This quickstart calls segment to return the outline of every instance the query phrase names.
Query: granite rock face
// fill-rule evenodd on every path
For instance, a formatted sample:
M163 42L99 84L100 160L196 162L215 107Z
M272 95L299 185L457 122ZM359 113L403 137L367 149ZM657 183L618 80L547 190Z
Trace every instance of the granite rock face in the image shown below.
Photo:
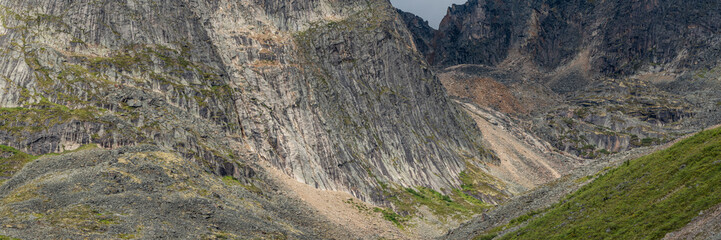
M717 1L699 0L682 2L674 1L548 1L544 0L528 1L496 1L472 0L465 4L452 6L434 37L432 51L428 52L430 62L435 65L448 66L460 64L498 65L509 57L516 58L523 56L531 60L543 70L552 70L574 59L582 51L590 49L592 53L588 56L591 70L599 73L627 75L651 67L690 69L713 66L719 58L718 50L720 45L718 33L721 6Z
M429 26L429 23L425 20L411 13L405 12L401 10L397 10L399 14L403 20L406 24L408 29L413 35L415 44L417 49L422 53L432 52L433 45L432 41L436 32L436 30Z
M461 187L457 176L470 164L482 166L491 157L481 148L479 132L471 119L447 98L445 91L413 44L411 35L388 1L135 1L37 1L0 1L2 12L0 75L2 115L2 143L33 154L60 152L88 144L99 144L105 148L150 144L175 152L219 175L231 175L239 179L253 177L252 159L266 160L297 180L321 189L345 191L369 202L384 203L384 197L380 193L380 183L401 187L425 186L440 191Z
M499 87L488 86L486 92L511 92L513 97L504 96L502 103L479 103L497 107L520 118L533 122L529 130L554 145L557 149L587 158L592 158L636 147L662 143L679 136L720 122L716 105L720 98L718 81L721 40L720 36L721 5L716 1L699 0L682 2L668 1L497 1L472 0L462 5L453 5L432 38L426 33L416 35L417 46L430 41L430 46L424 54L430 63L444 75L463 75L468 77L449 83L454 86L476 79L504 84ZM521 102L522 108L509 110L508 106ZM410 29L418 28L415 21L407 21ZM481 99L487 96L469 96L475 99Z

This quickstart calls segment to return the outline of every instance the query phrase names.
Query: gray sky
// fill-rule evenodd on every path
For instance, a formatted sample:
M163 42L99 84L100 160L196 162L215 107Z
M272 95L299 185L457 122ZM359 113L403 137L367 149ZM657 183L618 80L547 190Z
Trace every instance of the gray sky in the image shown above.
M446 14L447 8L451 6L451 4L462 4L468 1L466 0L390 0L395 7L404 11L413 13L419 16L428 21L430 26L437 29L442 19Z

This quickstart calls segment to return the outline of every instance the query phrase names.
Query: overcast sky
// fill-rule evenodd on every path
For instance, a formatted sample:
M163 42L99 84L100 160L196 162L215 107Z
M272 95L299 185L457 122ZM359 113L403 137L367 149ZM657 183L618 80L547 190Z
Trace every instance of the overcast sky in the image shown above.
M430 26L437 29L442 19L446 14L447 8L451 6L451 4L462 4L468 1L466 0L391 0L392 4L396 7L404 11L413 13L419 16L428 21Z

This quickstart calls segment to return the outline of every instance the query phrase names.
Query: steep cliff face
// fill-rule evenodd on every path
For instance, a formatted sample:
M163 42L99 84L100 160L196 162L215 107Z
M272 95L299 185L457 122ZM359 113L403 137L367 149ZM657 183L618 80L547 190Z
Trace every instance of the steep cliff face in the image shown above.
M85 144L95 143L107 148L149 143L174 151L220 175L231 175L237 178L253 178L253 161L265 160L300 181L321 189L346 191L367 201L384 202L381 186L410 187L423 186L438 190L459 188L461 184L457 177L470 164L481 166L488 156L480 146L480 134L470 118L448 101L444 90L414 47L411 36L388 1L133 1L38 1L2 1L2 19L0 72L2 76L2 143L36 155L73 149Z
M379 181L397 184L404 187L419 186L449 189L460 186L460 181L445 176L457 176L465 167L465 157L480 159L486 158L480 150L478 133L471 121L446 99L445 92L412 46L409 34L387 2L311 2L292 7L275 9L276 3L266 3L254 7L264 9L266 16L246 14L243 7L228 8L228 16L249 16L245 21L225 18L220 14L209 21L217 23L215 41L223 51L220 56L229 68L229 75L238 77L232 80L240 89L241 99L235 102L240 111L244 132L250 137L254 150L288 174L303 182L322 189L348 191L367 200L378 201L384 197L370 194L378 193ZM247 30L249 24L260 19L261 25ZM248 47L237 48L238 41L244 42Z
M473 120L448 96L413 42L412 35L388 1L343 1L329 0L295 1L262 0L244 1L156 1L134 0L112 1L26 1L0 0L0 88L0 144L8 145L8 156L0 156L4 194L0 222L13 226L0 228L0 233L33 238L40 234L79 225L83 233L61 232L57 237L118 237L112 234L132 234L136 221L152 221L153 226L138 233L147 234L161 228L162 221L149 220L139 211L156 203L171 208L199 208L206 212L192 213L212 220L194 222L214 229L196 229L185 233L200 237L222 234L255 236L270 235L317 238L345 231L308 211L303 203L284 194L268 173L272 169L318 189L342 191L384 209L372 214L398 222L418 213L419 201L438 207L429 215L465 218L509 197L508 184L489 175L487 163L499 161L483 148L481 134ZM53 210L75 215L105 211L124 215L123 224L102 224L119 219L94 219L61 225L50 215ZM70 193L63 190L88 183L85 178L94 170L115 174L102 177L104 183ZM152 198L136 209L111 202ZM241 185L221 194L226 185L215 184L222 176ZM61 158L34 157L80 150L80 154ZM165 204L157 197L163 195L182 196L183 200ZM38 228L27 226L41 215L50 225ZM33 194L19 198L9 193L31 188ZM191 220L179 215L171 225L184 226ZM43 176L73 176L54 183ZM139 160L118 166L115 161L129 157ZM85 146L100 146L102 153L88 153ZM259 217L238 222L231 215ZM39 167L51 163L65 168ZM16 206L30 207L15 214ZM219 195L197 189L210 188ZM38 199L50 199L41 205Z
M422 53L426 53L432 51L432 40L436 32L436 30L429 26L429 23L425 20L411 13L405 12L401 10L396 10L406 24L408 29L414 37L414 43L416 44L416 48Z
M668 1L494 1L472 0L465 4L451 6L438 31L429 39L427 34L417 34L418 42L431 42L431 50L423 52L429 62L446 75L465 76L443 84L453 86L478 83L477 79L504 84L500 86L486 85L486 92L506 92L501 102L480 103L534 122L530 130L554 145L557 149L588 158L592 158L641 146L662 143L679 135L719 122L719 115L714 106L721 98L717 91L720 40L719 10L721 6L718 2L702 0L681 2ZM466 91L460 97L476 99L490 98L488 94L481 96L466 96L472 92ZM512 111L507 108L519 102L523 103Z
M592 54L588 56L592 71L607 74L628 74L651 67L659 67L679 69L695 69L712 66L718 58L719 38L717 32L721 27L718 22L721 16L718 12L721 7L717 1L700 0L683 2L671 1L544 1L496 1L472 0L465 4L451 6L436 35L431 60L436 65L476 64L497 65L517 53L530 59L543 70L552 70L572 60L584 50L591 49Z

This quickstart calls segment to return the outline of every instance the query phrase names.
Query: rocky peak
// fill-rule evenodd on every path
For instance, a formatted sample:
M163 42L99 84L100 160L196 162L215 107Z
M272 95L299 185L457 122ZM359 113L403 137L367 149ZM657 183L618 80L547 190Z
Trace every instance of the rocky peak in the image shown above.
M418 50L422 53L427 53L432 51L432 40L436 32L436 30L429 26L428 22L417 16L411 13L402 11L398 9L398 13L406 24L408 29L413 35L414 42Z
M217 174L247 179L256 161L267 161L297 180L321 189L345 191L367 201L384 203L384 187L426 187L444 192L461 186L458 175L470 165L481 166L490 158L480 145L480 134L470 118L449 100L441 85L412 43L412 36L388 1L290 1L266 0L244 1L48 1L1 1L4 22L1 37L0 82L6 91L0 98L3 107L20 107L18 111L37 114L38 118L31 123L8 112L3 120L4 144L38 154L67 150L68 146L96 143L109 148L145 143L157 145L202 165ZM61 120L55 118L42 112L54 108Z
M574 60L586 49L591 49L592 54L581 57L588 58L591 72L614 75L627 75L653 67L668 69L697 69L711 66L717 62L719 43L717 32L721 27L718 23L721 16L717 11L721 6L715 1L701 0L681 2L675 1L523 1L496 1L472 0L462 5L452 5L433 39L433 47L426 52L432 65L449 66L460 64L480 64L494 66L509 59L528 58L541 71L551 71Z

